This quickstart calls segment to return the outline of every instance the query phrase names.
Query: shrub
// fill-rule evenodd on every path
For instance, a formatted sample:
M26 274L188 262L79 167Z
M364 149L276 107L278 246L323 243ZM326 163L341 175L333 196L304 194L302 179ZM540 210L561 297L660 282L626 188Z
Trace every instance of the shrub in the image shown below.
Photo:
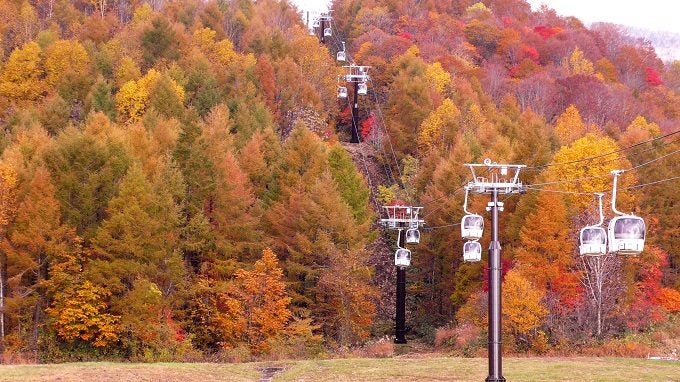
M395 350L395 346L390 336L386 336L376 340L378 341L368 343L365 348L365 356L373 358L384 358L393 357Z

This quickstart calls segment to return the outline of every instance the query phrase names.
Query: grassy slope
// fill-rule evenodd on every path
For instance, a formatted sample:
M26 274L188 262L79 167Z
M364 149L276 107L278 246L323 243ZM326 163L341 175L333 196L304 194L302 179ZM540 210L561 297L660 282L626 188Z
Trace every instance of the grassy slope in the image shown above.
M275 362L274 365L286 366L286 371L274 377L273 382L297 381L483 381L487 374L487 360L480 358L474 359L448 358L436 356L421 358L355 359L292 361ZM224 381L257 381L260 375L257 369L269 364L260 363L240 364L185 364L169 363L147 364L103 363L75 363L52 365L20 365L0 366L0 381L131 381L180 381L195 382ZM505 358L504 363L504 377L509 381L600 381L604 382L625 381L680 381L680 361L653 361L641 359L601 358Z
M487 359L433 358L372 360L366 359L317 361L302 361L295 363L293 367L275 378L275 382L292 381L310 381L321 380L319 376L334 376L328 380L341 381L483 381L487 374ZM598 358L505 358L503 376L509 381L600 381L605 382L622 381L680 381L680 362L654 361L639 359Z
M0 366L0 381L14 381L19 382L40 381L109 382L137 381L190 382L228 381L238 382L245 381L256 381L260 375L253 364L205 364L195 363L191 364L173 363L141 364L124 363L93 362L89 363L75 363L40 365L6 365Z

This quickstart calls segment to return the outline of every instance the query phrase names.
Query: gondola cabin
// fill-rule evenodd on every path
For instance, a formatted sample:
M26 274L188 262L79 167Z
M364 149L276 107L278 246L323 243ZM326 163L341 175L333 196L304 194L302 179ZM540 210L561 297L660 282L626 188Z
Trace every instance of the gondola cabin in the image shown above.
M481 256L482 248L480 243L476 241L469 241L464 244L463 249L463 258L465 262L476 262L481 261Z
M406 243L409 244L418 244L420 241L420 233L418 229L411 228L406 231Z
M359 83L358 84L358 88L357 93L360 95L366 95L367 93L367 85L365 82L361 82Z
M332 36L332 32L331 28L325 28L324 31L324 35L325 37L329 37Z
M337 61L346 61L346 52L344 51L339 51L338 53L337 51L336 57Z
M643 251L646 234L646 227L643 219L633 215L623 215L612 218L609 223L608 230L609 252L624 255L638 255Z
M468 214L463 217L461 221L461 234L464 239L471 240L477 240L481 238L483 233L484 221L482 216L474 214Z
M400 267L406 267L410 266L411 260L411 251L405 248L398 248L395 253L395 266Z
M338 93L337 97L340 98L347 98L348 95L347 88L343 86L342 87L338 87Z
M589 226L581 229L579 237L580 239L579 251L581 256L599 256L607 254L607 235L604 228L596 226Z

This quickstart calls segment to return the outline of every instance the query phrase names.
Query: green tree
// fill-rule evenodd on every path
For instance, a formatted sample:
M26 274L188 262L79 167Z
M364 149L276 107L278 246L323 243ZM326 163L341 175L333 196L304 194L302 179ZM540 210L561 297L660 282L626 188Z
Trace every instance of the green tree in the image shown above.
M45 152L45 162L56 187L56 194L61 206L64 219L70 225L76 228L79 235L88 238L92 235L98 224L104 219L106 207L110 198L115 194L117 182L121 179L127 170L130 162L129 154L123 144L112 138L101 137L74 129L68 128L58 136L54 145Z
M351 158L343 147L339 145L333 145L328 152L328 159L330 172L344 201L349 205L352 210L354 220L359 224L365 224L373 217L370 208L370 191L363 176L359 173Z
M418 128L427 117L434 107L430 91L430 85L426 79L426 72L427 66L419 56L419 49L414 45L405 53L394 61L394 73L390 88L389 97L385 114L387 127L398 158L408 154L417 156L416 146L411 143L418 141Z
M115 294L121 294L130 289L136 279L142 277L157 285L163 292L164 297L171 294L178 288L183 276L183 265L180 253L176 250L179 237L180 211L173 198L158 192L145 177L138 165L133 165L122 180L117 195L109 201L106 212L107 217L101 224L92 240L95 257L92 261L88 271L91 275L91 279L99 285L107 285Z
M115 100L112 95L112 89L107 81L100 77L93 85L86 99L86 106L91 110L97 112L101 112L107 115L109 119L114 120L116 116Z
M151 68L160 59L174 60L178 59L181 51L180 47L180 43L175 31L170 23L165 17L157 16L151 21L150 26L144 29L141 36L141 44L143 57L146 68Z

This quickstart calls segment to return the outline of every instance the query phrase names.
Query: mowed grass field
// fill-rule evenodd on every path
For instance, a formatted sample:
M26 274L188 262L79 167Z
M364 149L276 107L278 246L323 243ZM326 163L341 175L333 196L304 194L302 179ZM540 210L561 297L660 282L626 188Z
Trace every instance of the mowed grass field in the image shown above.
M487 377L487 361L483 358L450 358L438 356L428 356L416 358L361 359L348 359L289 361L238 364L174 363L141 364L121 363L78 363L43 365L0 365L0 381L76 381L80 382L99 381L176 381L197 382L220 381L258 381L262 374L260 370L267 367L284 367L283 371L273 377L273 382L296 381L482 381ZM680 362L616 358L505 358L503 375L509 382L524 381L600 381L604 382L619 381L680 381Z

